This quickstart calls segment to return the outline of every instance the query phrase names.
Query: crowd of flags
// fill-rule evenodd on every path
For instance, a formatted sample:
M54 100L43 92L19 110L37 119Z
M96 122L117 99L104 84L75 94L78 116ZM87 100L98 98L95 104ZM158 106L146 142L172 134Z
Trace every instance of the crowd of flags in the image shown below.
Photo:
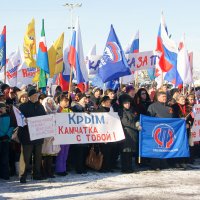
M47 85L47 81L50 77L53 83L59 84L64 89L69 89L70 75L74 80L75 78L82 91L86 90L88 87L89 78L88 74L91 69L97 71L94 79L93 84L97 86L101 85L105 85L110 88L117 88L119 85L119 78L124 77L133 76L134 71L132 73L126 59L125 54L134 53L139 53L139 29L124 51L115 32L113 25L111 25L109 35L102 55L96 55L96 44L91 50L85 59L84 55L80 27L78 18L72 37L71 44L64 49L64 33L62 33L49 49L47 48L45 35L44 20L42 22L41 39L40 37L38 52L36 52L35 22L33 18L28 25L25 33L23 49L24 53L24 61L27 67L37 68L33 82L38 82L40 88L45 88ZM164 74L164 79L172 83L176 86L183 84L189 84L193 83L192 75L192 71L186 46L184 36L178 47L172 39L168 32L164 17L162 12L160 25L158 30L156 51L159 53L159 64L154 68L148 70L149 77L153 79L162 74ZM11 70L11 72L23 63L19 50L14 53L12 53L8 59L8 63L6 65L6 27L5 25L2 32L0 35L0 71L4 67L6 67L6 71Z

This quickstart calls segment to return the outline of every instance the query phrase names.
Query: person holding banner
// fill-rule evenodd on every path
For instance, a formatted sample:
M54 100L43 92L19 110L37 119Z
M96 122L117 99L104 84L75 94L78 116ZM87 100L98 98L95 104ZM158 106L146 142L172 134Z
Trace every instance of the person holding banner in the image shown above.
M119 117L120 117L123 128L125 135L125 140L124 140L120 143L121 155L121 171L124 173L132 173L133 171L133 154L137 155L138 151L138 132L139 122L139 118L136 112L133 112L132 108L131 110L131 99L129 95L125 94L123 94L119 101L120 107L118 113Z
M147 113L149 116L163 118L173 118L174 116L174 112L172 108L168 106L167 105L167 96L166 92L162 91L158 91L160 92L157 92L156 97L157 101L151 104L148 108ZM164 168L168 168L168 164L166 159L152 158L150 162L150 164L151 168L155 170Z
M73 152L72 152L74 160L75 170L77 174L82 174L87 173L86 167L85 163L88 152L88 149L89 145L87 144L74 144L76 145L72 145L72 148ZM86 109L87 105L89 102L89 96L86 96L86 94L81 93L77 96L79 96L79 99L77 103L72 107L72 111L75 112L89 112Z
M102 166L100 170L100 172L112 172L112 164L113 158L112 160L113 145L110 143L100 143L99 146L99 150L103 155L103 161ZM110 112L111 102L111 98L110 100L109 96L105 96L100 99L100 105L96 112Z
M56 158L56 162L55 171L57 175L62 176L66 176L67 174L67 167L66 167L69 149L70 147L71 146L66 144L64 145L60 145L60 150ZM59 113L67 113L72 112L70 108L69 110L69 104L70 100L68 98L68 94L62 93L58 98L59 107L58 110Z
M28 168L32 155L34 156L33 159L34 159L33 164L33 179L38 180L42 180L43 178L41 175L41 169L42 153L42 149L43 139L39 139L31 141L30 138L29 130L27 125L23 127L19 127L19 134L18 132L19 139L21 143L20 168L19 173L20 179L20 183L26 183L27 173ZM25 117L25 118L32 117L40 116L42 115L46 115L46 113L43 106L38 102L38 94L35 88L31 87L30 87L28 91L28 95L29 101L20 105L19 109L21 112Z
M44 138L44 142L42 146L42 153L43 157L42 164L42 168L43 176L47 178L55 178L54 173L52 170L53 158L55 155L56 157L60 150L60 145L53 145L53 137L48 137L50 138ZM52 97L47 97L43 100L42 104L47 114L52 114L56 113L58 108L57 107Z

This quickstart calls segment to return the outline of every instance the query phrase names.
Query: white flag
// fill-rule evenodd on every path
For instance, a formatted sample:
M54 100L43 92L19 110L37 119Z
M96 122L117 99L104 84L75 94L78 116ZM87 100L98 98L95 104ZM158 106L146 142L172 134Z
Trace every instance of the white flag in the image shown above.
M17 85L17 75L19 68L19 67L22 62L21 55L19 49L18 50L10 54L6 68L6 80L7 84L8 84L13 87Z
M192 73L189 60L189 56L187 51L185 42L185 38L183 37L179 45L179 50L177 58L177 70L180 76L183 81L184 84L189 84L193 83L193 80Z
M13 110L17 121L17 125L21 127L25 127L24 126L28 124L25 122L25 116L21 113L19 109L14 106L13 105Z

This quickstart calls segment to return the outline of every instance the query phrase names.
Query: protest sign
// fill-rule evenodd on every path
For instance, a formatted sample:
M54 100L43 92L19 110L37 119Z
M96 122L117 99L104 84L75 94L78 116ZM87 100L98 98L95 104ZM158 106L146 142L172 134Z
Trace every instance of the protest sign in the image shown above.
M85 113L57 113L55 119L56 117L56 134L54 138L54 145L59 144L73 144L96 143L101 143L114 142L122 140L125 138L121 123L118 114L113 112L114 113L93 113L89 114Z
M194 121L193 125L191 129L191 134L192 140L193 142L200 141L200 104L195 104L193 108L194 117Z
M126 54L127 61L129 66L130 66L132 72L133 71L142 70L146 70L146 69L155 67L157 62L158 62L159 58L159 56L156 52L152 51L147 51L143 52L135 53Z
M55 135L55 115L51 114L52 115L47 115L39 116L35 117L27 118L28 123L28 127L30 135L30 140L34 140L43 138L52 137Z
M189 148L186 130L186 123L184 119L174 118L163 118L151 117L143 115L141 115L140 118L140 122L142 129L139 135L140 136L139 143L140 141L139 150L139 156L143 157L156 158L166 158L185 157L189 157Z

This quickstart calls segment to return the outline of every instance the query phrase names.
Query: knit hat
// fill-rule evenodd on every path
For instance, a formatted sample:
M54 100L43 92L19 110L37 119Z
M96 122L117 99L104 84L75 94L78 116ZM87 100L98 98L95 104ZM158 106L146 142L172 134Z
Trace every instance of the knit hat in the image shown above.
M101 89L97 87L95 87L92 92L93 92L93 94L98 91L102 92L101 91Z
M36 89L32 87L33 88L29 88L28 91L28 97L29 97L37 93Z
M1 91L4 92L4 89L5 91L8 87L9 88L11 87L7 84L2 84L1 87Z
M101 98L99 102L101 105L104 101L105 102L109 100L112 100L108 97L110 96L105 96Z
M23 95L27 95L29 94L25 91L21 91L17 92L18 101L19 100L20 100Z

